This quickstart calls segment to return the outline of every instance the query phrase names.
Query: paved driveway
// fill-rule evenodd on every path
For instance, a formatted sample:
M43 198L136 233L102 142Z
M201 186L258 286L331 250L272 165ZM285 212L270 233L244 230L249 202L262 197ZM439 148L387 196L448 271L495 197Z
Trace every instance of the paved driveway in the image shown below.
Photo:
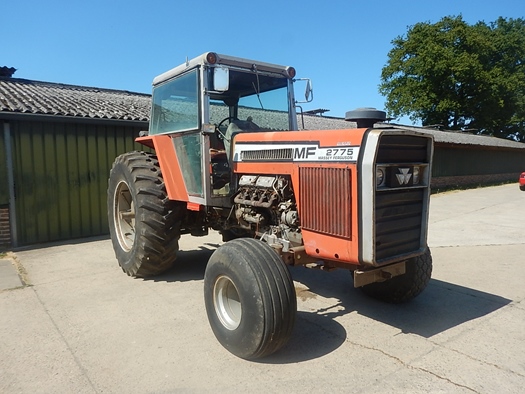
M220 346L208 325L203 300L203 276L207 259L221 241L217 234L202 238L183 237L177 267L154 280L133 279L123 274L116 262L108 239L93 239L16 251L16 261L28 285L0 292L0 393L63 393L279 392L294 393L327 392L390 393L400 392L521 393L525 384L525 257L525 195L515 184L496 187L440 194L432 197L429 241L434 259L433 278L424 293L410 303L396 306L381 303L368 298L352 287L350 274L342 270L326 273L300 268L291 269L298 296L298 318L292 339L280 352L256 363L235 358Z

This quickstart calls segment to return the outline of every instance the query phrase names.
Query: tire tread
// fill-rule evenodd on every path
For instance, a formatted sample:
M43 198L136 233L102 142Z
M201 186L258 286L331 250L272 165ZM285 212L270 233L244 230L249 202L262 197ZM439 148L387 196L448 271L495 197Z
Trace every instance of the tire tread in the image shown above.
M220 343L232 353L242 358L249 359L257 359L270 355L286 344L292 334L297 308L297 303L293 281L288 269L277 253L268 245L260 241L249 238L239 238L228 242L215 251L208 263L205 275L205 298L208 317L213 330ZM217 320L213 298L213 289L216 278L222 275L232 275L239 281L235 285L245 289L243 293L251 307L254 297L260 297L260 304L257 314L243 315L242 319L248 319L243 322L236 333L224 329L221 323Z
M111 178L120 176L126 179L126 174L131 181L127 183L130 191L135 190L134 198L136 215L135 220L136 235L133 247L130 253L123 252L117 241L113 241L115 251L119 264L128 275L136 277L147 277L159 274L170 268L174 263L178 249L178 241L180 237L180 226L183 204L169 200L157 158L153 153L133 151L117 157L111 169L108 192L108 214L110 225L110 234L116 230L111 228L114 224L112 218L112 201Z
M427 246L425 253L408 261L406 267L406 274L396 277L384 282L374 283L364 286L361 288L364 293L371 297L385 302L397 304L409 301L419 295L426 287L431 278L432 268L432 259L430 251Z

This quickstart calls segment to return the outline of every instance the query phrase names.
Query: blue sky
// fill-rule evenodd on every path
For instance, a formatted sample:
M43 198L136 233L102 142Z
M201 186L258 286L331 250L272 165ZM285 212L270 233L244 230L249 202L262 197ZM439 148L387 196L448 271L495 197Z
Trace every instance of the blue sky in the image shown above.
M1 36L0 66L16 67L15 77L44 81L150 93L152 80L157 75L182 63L186 59L210 51L296 67L299 76L313 79L315 99L311 104L304 105L304 109L325 108L331 110L325 115L343 117L345 112L360 107L374 107L383 110L385 99L378 92L381 71L394 38L407 32L408 27L418 22L436 22L445 16L461 14L468 23L495 21L500 16L511 18L525 18L525 2L521 0L384 0L374 1L352 0L298 1L178 0L174 1L148 0L35 1L20 0L5 2L1 8L0 32Z

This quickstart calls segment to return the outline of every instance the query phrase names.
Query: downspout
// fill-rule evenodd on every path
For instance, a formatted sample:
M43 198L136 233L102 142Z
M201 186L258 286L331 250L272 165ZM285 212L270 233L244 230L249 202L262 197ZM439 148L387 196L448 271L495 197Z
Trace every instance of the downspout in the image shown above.
M8 184L9 198L9 210L10 220L9 218L11 237L11 243L13 247L18 247L16 212L15 196L14 179L14 172L12 152L10 126L9 122L4 122L4 135L5 147L6 159Z

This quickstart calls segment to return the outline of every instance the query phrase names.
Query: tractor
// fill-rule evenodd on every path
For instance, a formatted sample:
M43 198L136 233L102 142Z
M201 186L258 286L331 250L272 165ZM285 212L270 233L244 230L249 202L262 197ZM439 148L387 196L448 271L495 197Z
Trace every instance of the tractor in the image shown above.
M118 263L124 272L133 277L148 277L160 274L173 267L181 235L204 236L211 230L220 232L224 241L209 258L204 275L204 301L210 326L218 341L235 356L250 360L268 356L282 347L292 335L297 309L296 293L289 266L301 266L352 271L353 283L368 295L387 302L398 303L412 299L423 291L431 278L432 260L427 243L428 218L433 140L431 135L379 123L363 127L333 130L299 130L298 121L304 118L294 94L294 82L305 86L304 100L311 101L313 93L310 79L296 79L295 68L207 52L154 78L149 130L135 139L146 149L118 155L111 169L108 184L108 216L111 239Z

